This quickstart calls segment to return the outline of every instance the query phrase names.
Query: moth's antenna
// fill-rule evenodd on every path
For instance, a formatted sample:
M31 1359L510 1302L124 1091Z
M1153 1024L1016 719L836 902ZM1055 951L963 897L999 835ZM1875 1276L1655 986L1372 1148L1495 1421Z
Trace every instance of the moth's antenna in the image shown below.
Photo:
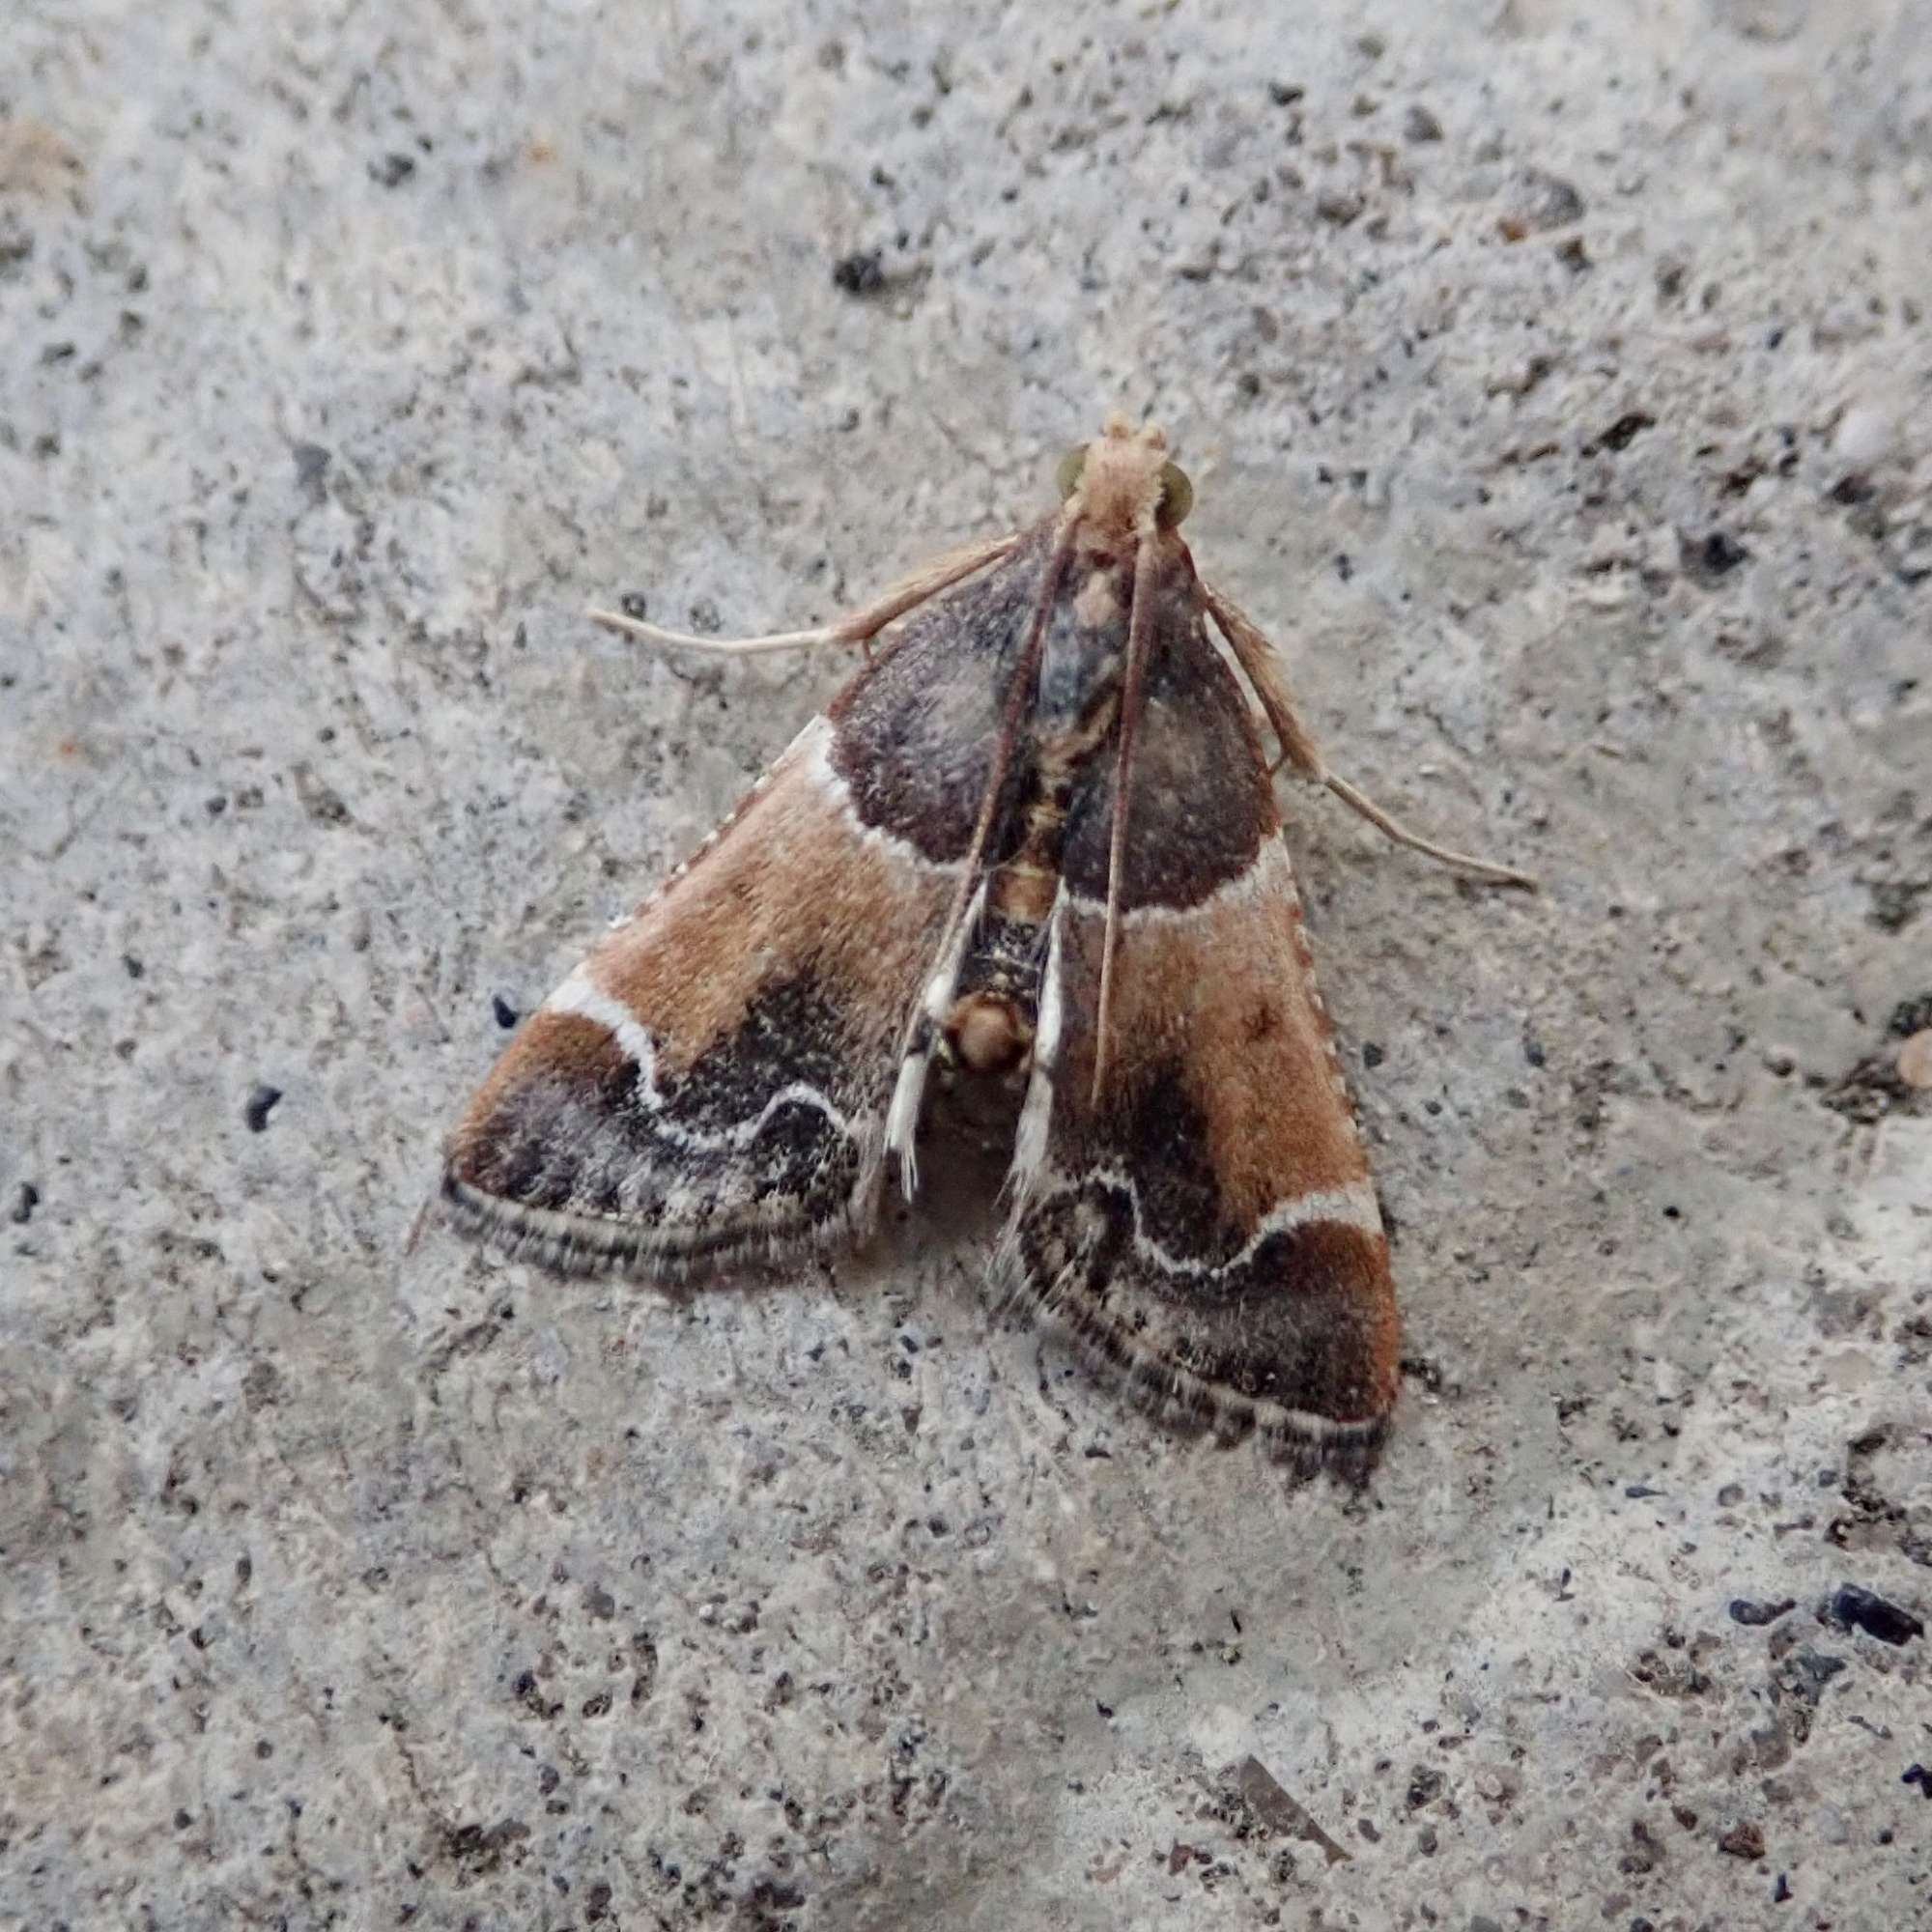
M1134 570L1127 644L1122 691L1110 832L1105 924L1102 951L1091 1104L1097 1109L1108 1065L1111 1044L1113 985L1119 935L1120 906L1128 829L1133 746L1141 714L1145 672L1153 624L1156 527L1151 510L1142 518Z
M729 639L675 632L626 614L595 608L586 612L592 621L614 633L665 647L727 656L749 656L824 643L866 644L891 622L952 584L1010 554L1026 533L1011 532L948 552L890 587L865 607L828 624L798 631Z
M1408 828L1348 781L1325 769L1321 780L1327 789L1394 841L1456 869L1492 883L1535 891L1539 883L1533 875L1496 862L1489 861L1440 845Z

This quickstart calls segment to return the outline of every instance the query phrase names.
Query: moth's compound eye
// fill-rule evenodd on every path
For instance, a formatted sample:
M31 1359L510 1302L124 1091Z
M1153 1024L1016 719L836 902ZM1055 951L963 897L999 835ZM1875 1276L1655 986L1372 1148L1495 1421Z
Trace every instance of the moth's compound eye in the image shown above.
M1056 474L1056 486L1063 502L1070 497L1080 482L1084 469L1087 450L1084 444L1068 451L1060 462Z
M1163 527L1171 528L1179 525L1190 512L1193 502L1193 487L1186 473L1176 464L1170 462L1163 465L1159 476L1161 491L1155 513L1157 523Z

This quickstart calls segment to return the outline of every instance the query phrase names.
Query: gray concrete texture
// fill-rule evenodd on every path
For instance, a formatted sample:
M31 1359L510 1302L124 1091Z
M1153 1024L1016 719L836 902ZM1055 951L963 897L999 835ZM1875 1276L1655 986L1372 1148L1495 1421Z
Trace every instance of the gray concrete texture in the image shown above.
M1904 0L1384 1L1379 5L414 5L11 0L0 48L0 1924L27 1927L744 1927L1896 1928L1932 1921L1932 8ZM1320 964L1393 1222L1410 1363L1397 1435L1370 1491L1289 1490L1261 1456L1170 1434L985 1299L978 1245L901 1230L888 1263L691 1296L539 1278L432 1231L404 1252L446 1126L505 1036L599 930L694 843L842 675L836 652L717 668L593 633L582 607L631 592L671 625L784 628L835 611L933 551L1044 506L1056 457L1117 405L1166 423L1197 484L1196 556L1279 638L1336 766L1446 839L1534 867L1540 897L1475 891L1285 785Z

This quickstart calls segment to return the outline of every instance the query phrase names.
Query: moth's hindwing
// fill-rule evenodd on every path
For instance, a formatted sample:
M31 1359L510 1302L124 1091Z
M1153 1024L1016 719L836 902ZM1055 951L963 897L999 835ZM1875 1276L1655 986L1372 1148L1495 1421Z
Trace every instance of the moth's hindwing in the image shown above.
M1001 692L1038 586L1044 542L1033 540L967 586L917 612L879 664L861 672L802 734L698 856L605 940L525 1024L461 1120L448 1147L442 1193L457 1220L513 1252L566 1269L611 1267L670 1278L866 1231L876 1200L886 1116L908 1015L926 987L990 766Z
M1017 1142L1003 1267L1010 1293L1059 1318L1076 1337L1158 1400L1226 1427L1254 1427L1345 1461L1373 1451L1397 1392L1398 1328L1384 1233L1303 931L1297 895L1263 755L1238 687L1202 632L1191 570L1166 582L1134 754L1109 1066L1097 1100L1093 1090L1113 779L1111 756L1085 771L1069 810L1031 1081Z

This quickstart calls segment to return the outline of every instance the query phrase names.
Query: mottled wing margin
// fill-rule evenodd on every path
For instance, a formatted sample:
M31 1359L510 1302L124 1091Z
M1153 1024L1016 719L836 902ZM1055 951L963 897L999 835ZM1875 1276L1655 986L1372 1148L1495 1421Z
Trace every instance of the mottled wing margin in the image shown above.
M915 755L903 745L922 692L979 757L999 719L1003 668L1012 662L1042 567L1038 546L1024 546L980 580L914 614L879 665L861 672L795 742L697 856L596 949L520 1031L453 1133L442 1192L457 1220L509 1251L555 1267L679 1278L865 1233L877 1208L885 1122L909 1010L926 984L968 846L977 796L962 808L949 788L905 786L880 766ZM970 786L972 755L927 763Z
M1398 1327L1384 1233L1310 957L1265 764L1237 684L1204 637L1186 586L1169 584L1140 727L1116 977L1115 1045L1097 1106L1092 1094L1112 773L1096 767L1069 809L1061 899L1054 915L1035 1066L1016 1149L1002 1271L1012 1293L1049 1313L1154 1399L1226 1430L1258 1427L1314 1461L1366 1468L1397 1391Z

